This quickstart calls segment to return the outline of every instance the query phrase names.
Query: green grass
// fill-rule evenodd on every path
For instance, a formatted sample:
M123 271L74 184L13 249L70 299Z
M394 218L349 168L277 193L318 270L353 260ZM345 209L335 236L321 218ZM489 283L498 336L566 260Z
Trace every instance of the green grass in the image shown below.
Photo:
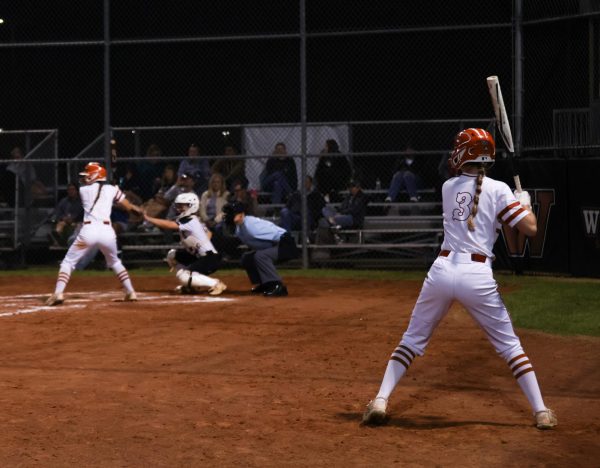
M592 279L579 279L543 277L496 275L500 286L509 288L508 292L503 293L503 298L516 327L535 329L551 333L566 335L581 335L600 336L600 281Z
M600 280L554 277L522 276L495 274L503 292L503 297L516 327L528 328L561 335L581 335L600 336ZM327 269L302 270L281 270L283 277L336 278L382 280L412 280L422 282L426 273L422 271L337 270ZM58 267L37 267L23 270L0 271L0 276L43 276L56 277ZM168 276L172 274L164 268L142 268L129 270L135 276ZM75 275L90 276L112 276L112 271L86 270L75 272ZM244 275L243 271L236 269L219 270L219 276Z

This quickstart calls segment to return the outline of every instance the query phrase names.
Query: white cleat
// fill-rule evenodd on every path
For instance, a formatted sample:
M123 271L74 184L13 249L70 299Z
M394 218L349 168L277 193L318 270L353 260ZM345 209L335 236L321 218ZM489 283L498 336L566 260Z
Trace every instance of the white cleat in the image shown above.
M219 280L216 285L209 289L209 295L215 296L220 294L227 289L227 288L226 284Z
M554 427L558 424L556 415L553 410L548 408L545 410L535 413L535 424L538 429L543 430L550 429Z
M124 300L126 302L133 302L138 300L137 295L135 291L134 291L126 293Z
M64 301L64 297L62 293L56 293L58 294L53 294L46 300L45 305L50 306L54 306L62 304Z
M366 410L363 415L362 422L363 424L372 425L380 425L384 423L386 419L387 400L382 397L377 397L368 404Z

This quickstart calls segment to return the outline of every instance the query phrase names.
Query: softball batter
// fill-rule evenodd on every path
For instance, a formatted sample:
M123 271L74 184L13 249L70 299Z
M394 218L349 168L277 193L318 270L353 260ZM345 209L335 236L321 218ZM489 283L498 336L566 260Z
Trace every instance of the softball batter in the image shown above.
M534 236L537 231L537 220L531 209L531 201L528 192L512 193L505 183L486 177L486 170L495 160L495 144L490 134L482 129L469 128L460 132L455 138L453 151L449 159L449 166L457 176L446 181L442 187L444 239L439 256L430 268L415 306L407 330L390 357L377 397L368 404L363 417L363 424L381 424L385 421L388 398L415 358L422 356L435 328L446 314L453 300L459 301L483 329L497 352L505 360L532 408L536 427L540 429L549 429L557 425L557 419L553 411L545 406L533 367L515 333L507 310L498 292L491 268L493 246L498 236L500 223L515 227L527 236Z
M178 230L180 235L181 243L184 249L172 249L168 252L166 260L170 267L176 271L176 276L180 284L176 290L183 293L190 293L195 292L200 288L208 288L209 295L219 295L228 288L223 282L208 275L218 270L221 262L221 257L209 238L212 234L200 220L197 215L200 205L198 196L194 193L181 193L175 198L174 203L177 214L175 220L163 219L152 217L144 213L144 219L162 229Z
M140 208L130 203L125 197L124 193L116 186L104 183L106 179L106 169L96 162L90 162L80 174L81 187L79 191L84 211L83 225L75 240L71 245L61 263L54 293L46 300L46 305L53 306L64 303L64 291L70 279L71 274L80 260L93 249L99 248L105 257L107 267L112 269L119 279L125 291L124 301L136 301L137 297L127 271L117 255L117 248L116 235L110 219L113 203L118 204L128 211L142 212Z

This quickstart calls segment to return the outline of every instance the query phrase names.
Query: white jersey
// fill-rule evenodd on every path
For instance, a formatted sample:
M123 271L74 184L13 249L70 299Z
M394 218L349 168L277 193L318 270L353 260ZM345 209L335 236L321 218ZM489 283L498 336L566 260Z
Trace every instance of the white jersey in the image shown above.
M482 254L493 259L492 249L500 231L501 222L513 227L528 214L527 210L521 206L506 183L484 176L482 183L477 213L474 219L475 231L469 231L467 221L472 209L476 186L477 175L463 174L446 181L442 187L444 238L441 249L457 252Z
M80 187L79 192L84 211L84 223L89 222L110 223L110 218L113 204L121 202L125 199L125 195L118 187L108 184L94 183L90 185L84 185Z
M191 235L198 239L198 243L195 252L192 253L197 256L204 256L209 251L216 253L218 252L207 235L208 230L206 226L201 222L197 216L193 215L182 218L178 221L180 238L182 241Z

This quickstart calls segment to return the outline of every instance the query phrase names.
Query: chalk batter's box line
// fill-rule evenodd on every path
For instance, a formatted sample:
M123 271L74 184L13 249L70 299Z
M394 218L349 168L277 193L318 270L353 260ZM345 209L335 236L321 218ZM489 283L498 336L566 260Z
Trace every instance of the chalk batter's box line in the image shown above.
M45 300L48 295L38 295L26 294L14 296L0 296L0 301L3 310L0 314L0 318L39 312L52 312L67 311L85 308L87 304L92 304L98 302L105 302L107 299L118 303L122 293L109 292L90 291L65 294L65 303L58 306L35 305L30 302L41 302ZM143 294L138 292L138 302L152 301L153 305L166 305L182 303L198 303L227 302L236 301L232 298L188 295L184 296L167 296ZM15 310L5 311L14 306ZM94 296L89 298L79 296Z

